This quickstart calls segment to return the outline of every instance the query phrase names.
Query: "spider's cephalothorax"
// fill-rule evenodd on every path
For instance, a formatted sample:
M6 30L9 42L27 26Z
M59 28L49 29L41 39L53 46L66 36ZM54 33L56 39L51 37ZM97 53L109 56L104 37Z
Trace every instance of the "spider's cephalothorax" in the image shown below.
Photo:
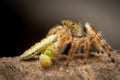
M57 56L62 53L66 46L66 45L70 43L71 45L71 47L68 54L67 65L68 65L71 60L73 56L76 51L77 50L82 46L80 45L84 45L84 62L86 65L86 62L88 55L89 48L91 47L98 52L102 52L100 51L106 52L111 60L114 61L114 60L111 56L110 51L112 50L110 46L106 43L106 41L101 38L101 37L89 23L86 23L84 28L82 29L81 25L76 22L75 22L71 20L62 20L60 25L57 26L49 30L48 34L46 35L49 37L47 37L40 42L39 42L31 48L26 51L25 52L21 57L24 58L28 57L27 58L27 59L33 57L34 54L39 54L37 53L43 52L44 54L45 55L50 56L50 58L54 60L55 60L59 57ZM44 63L44 59L44 58L41 57L40 59L42 59ZM56 43L57 41L57 45L54 45L54 43ZM53 47L53 46L57 46L55 47ZM51 55L53 56L51 57L50 55ZM52 46L51 48L51 44Z
M71 32L73 35L80 36L82 35L82 30L81 25L77 23L70 20L62 20L61 22L62 26L68 28Z

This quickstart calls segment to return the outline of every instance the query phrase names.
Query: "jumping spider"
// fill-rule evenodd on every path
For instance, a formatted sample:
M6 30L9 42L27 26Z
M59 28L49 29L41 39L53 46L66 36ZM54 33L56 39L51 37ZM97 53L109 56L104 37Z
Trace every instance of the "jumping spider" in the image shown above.
M36 54L43 52L47 50L50 52L51 51L50 55L51 54L55 54L52 56L53 60L57 61L55 60L57 59L59 54L61 54L64 49L65 48L67 44L71 43L71 47L69 51L68 57L66 65L68 65L72 58L76 50L81 48L81 45L84 45L84 63L85 65L87 60L89 48L91 47L95 50L97 50L97 52L102 52L100 51L104 52L103 51L107 53L108 57L110 58L113 63L114 61L114 59L112 58L110 53L112 49L111 48L106 42L106 41L101 38L101 37L89 23L86 23L84 28L82 29L81 25L76 22L75 22L71 20L62 20L60 25L58 25L55 27L51 29L50 30L48 33L46 38L37 43L29 49L24 52L21 56L22 59L28 59L32 57ZM55 46L57 47L51 48L50 46L55 43L58 42L57 45L53 45ZM50 50L54 49L54 52ZM47 48L50 47L49 49ZM46 53L47 55L47 52Z
M67 61L67 65L68 65L72 58L74 54L77 49L78 48L82 45L86 46L84 48L84 62L86 65L86 62L88 55L89 48L91 47L98 51L98 52L103 51L105 51L111 60L112 61L114 62L114 60L111 56L110 51L112 50L111 48L101 37L89 23L86 23L84 28L82 31L81 25L80 25L77 23L70 20L62 20L61 24L62 22L61 26L58 26L54 28L49 31L48 35L54 34L58 34L60 38L60 41L58 45L58 49L57 47L55 54L56 59L58 56L61 52L61 51L64 47L66 45L69 43L73 44L71 45L71 49L70 49Z

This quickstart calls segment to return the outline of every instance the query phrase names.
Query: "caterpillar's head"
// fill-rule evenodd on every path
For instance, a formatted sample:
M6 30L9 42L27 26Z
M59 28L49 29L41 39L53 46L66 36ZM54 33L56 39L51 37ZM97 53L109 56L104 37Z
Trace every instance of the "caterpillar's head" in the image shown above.
M49 55L41 54L39 60L40 64L44 69L48 69L52 64L52 60L51 57L47 56Z

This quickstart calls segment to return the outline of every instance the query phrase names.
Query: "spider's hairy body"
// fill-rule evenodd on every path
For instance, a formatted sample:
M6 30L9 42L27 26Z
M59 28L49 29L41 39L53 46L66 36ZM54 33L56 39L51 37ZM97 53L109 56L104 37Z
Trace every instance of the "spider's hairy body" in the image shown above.
M51 59L49 60L53 60L56 61L58 57L62 52L65 48L67 44L71 44L71 48L70 48L68 56L67 63L66 65L68 65L71 60L73 56L76 51L77 50L82 47L80 46L83 45L84 45L84 61L85 65L88 57L89 48L92 48L98 52L102 51L107 53L109 57L113 62L114 60L111 56L110 51L112 50L110 46L106 43L106 41L101 38L101 37L89 23L86 23L84 28L82 29L81 25L76 22L75 22L71 20L67 19L68 20L62 20L60 25L57 26L49 30L49 31L47 35L48 37L44 40L39 43L40 47L38 47L35 45L34 45L35 47L32 47L26 51L25 52L22 56L22 58L25 57L26 59L30 58L36 54L37 52L37 54L43 51L43 55L48 55L47 56ZM56 36L52 39L54 41L49 41L49 37L52 36L52 35ZM44 59L44 57L43 56L40 58ZM54 44L57 43L56 45ZM37 50L34 50L35 49ZM44 60L43 61L44 63Z
M58 46L59 47L56 51L55 55L56 59L61 52L59 51L62 50L62 47L69 43L71 43L71 49L70 49L67 61L67 65L68 65L72 58L74 54L77 49L78 48L82 45L84 45L85 46L84 51L84 62L86 65L86 62L88 55L89 48L91 47L95 50L100 51L98 52L102 51L106 52L112 61L113 61L115 60L111 57L110 50L111 47L108 45L106 45L106 43L101 37L89 23L86 23L84 28L82 31L81 25L78 24L78 23L71 20L62 20L61 24L63 27L64 28L68 30L68 32L69 30L71 34L70 37L66 36L68 35L63 34L63 36L61 36L61 40L62 39ZM71 38L67 40L68 39L63 39L65 38ZM48 32L50 33L53 31Z
M82 34L82 32L81 25L80 25L77 23L70 20L62 20L61 24L65 27L69 29L73 35L81 36Z

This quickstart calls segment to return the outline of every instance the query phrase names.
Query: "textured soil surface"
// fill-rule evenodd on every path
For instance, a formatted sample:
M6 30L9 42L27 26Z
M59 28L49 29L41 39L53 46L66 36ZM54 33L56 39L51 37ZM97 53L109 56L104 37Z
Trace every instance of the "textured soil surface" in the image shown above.
M86 65L83 64L83 55L81 54L75 54L75 57L74 55L73 59L69 65L70 66L65 66L67 56L65 55L60 55L58 61L52 65L49 69L44 69L40 66L39 62L38 57L34 58L35 59L27 60L28 61L21 60L19 56L13 57L6 57L0 58L0 80L120 80L120 51L114 51L112 54L116 62L115 63L111 62L109 58L104 54L90 53L89 56L88 60Z

